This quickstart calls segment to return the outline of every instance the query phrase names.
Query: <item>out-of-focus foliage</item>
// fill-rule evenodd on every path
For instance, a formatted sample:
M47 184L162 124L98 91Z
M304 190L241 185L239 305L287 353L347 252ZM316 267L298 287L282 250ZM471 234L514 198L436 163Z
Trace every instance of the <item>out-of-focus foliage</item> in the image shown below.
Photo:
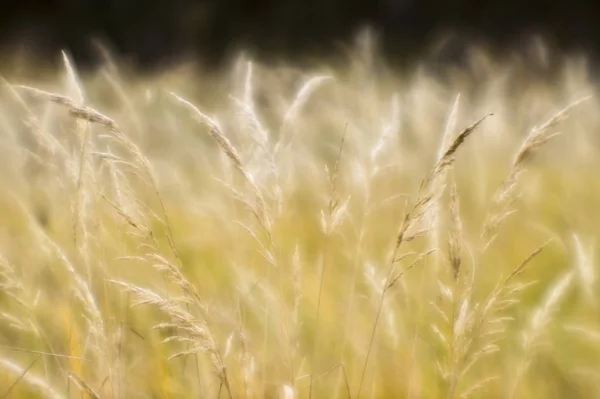
M322 57L343 54L348 38L366 25L374 26L381 34L382 56L401 63L420 58L432 41L449 32L457 32L471 39L479 39L497 44L520 44L527 33L544 33L563 49L578 49L599 50L600 29L595 18L594 5L585 0L551 2L535 0L497 0L481 2L470 0L352 0L198 0L81 0L77 1L55 0L24 0L8 2L0 14L0 49L21 48L38 59L51 60L60 49L69 48L81 67L97 63L91 40L96 39L109 43L117 54L133 58L140 68L145 68L191 55L200 57L208 63L219 63L238 49L251 50L265 58L283 57L301 59L311 55Z

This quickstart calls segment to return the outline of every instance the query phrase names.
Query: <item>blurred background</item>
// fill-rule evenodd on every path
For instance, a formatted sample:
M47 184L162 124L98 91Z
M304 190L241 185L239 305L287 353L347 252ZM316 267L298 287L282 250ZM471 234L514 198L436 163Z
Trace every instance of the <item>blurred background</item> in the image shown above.
M69 49L79 67L93 67L98 61L98 54L92 43L95 39L107 45L114 54L129 61L138 69L150 69L179 62L183 59L200 59L206 65L217 67L241 48L264 60L280 59L301 61L330 58L344 53L348 40L364 27L369 26L376 32L381 51L389 62L403 65L430 53L442 37L447 40L452 37L484 43L501 55L506 48L518 49L526 37L540 34L560 52L585 51L592 59L600 46L600 22L592 1L508 0L479 1L468 0L247 0L13 0L4 2L0 14L0 51L36 60L58 62L56 55L60 49ZM443 57L450 60L460 58L460 46L447 45Z

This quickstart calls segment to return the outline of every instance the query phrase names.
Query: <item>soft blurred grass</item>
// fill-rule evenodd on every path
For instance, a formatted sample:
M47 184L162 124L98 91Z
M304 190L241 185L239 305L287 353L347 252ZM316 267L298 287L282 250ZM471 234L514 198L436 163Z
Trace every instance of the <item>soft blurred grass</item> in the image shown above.
M459 151L454 168L464 229L463 269L476 271L472 303L481 303L502 277L548 239L553 239L520 280L538 282L520 295L518 304L506 312L513 320L505 324L499 352L478 362L462 379L455 397L484 377L498 377L472 396L508 398L507 388L522 355L532 361L518 387L516 398L591 397L598 395L598 343L564 329L572 323L598 332L597 293L591 303L583 294L586 283L596 287L594 281L579 279L572 233L579 234L586 249L597 247L600 189L597 99L582 104L558 127L563 133L541 148L518 183L523 195L514 205L518 211L501 226L499 238L481 257L477 255L481 228L495 191L506 175L513 156L528 131L576 99L596 91L581 60L567 59L559 70L537 75L516 60L499 63L475 51L467 69L436 71L426 64L400 75L385 68L361 48L343 68L306 71L253 64L250 92L245 59L213 77L182 69L142 78L108 63L98 74L80 76L87 104L113 118L146 155L157 178L184 276L208 304L212 334L225 359L233 397L307 397L314 352L314 397L346 397L341 371L345 371L352 396L356 398L377 306L376 286L386 277L387 257L407 203L414 201L421 180L434 163L452 103L460 92L456 132L488 112L494 112ZM109 281L124 281L148 288L168 298L181 295L181 290L148 262L122 258L154 251L173 260L156 192L139 176L122 167L121 186L116 186L106 164L91 154L109 149L105 128L89 125L91 149L84 161L82 184L76 182L81 163L82 130L62 107L20 93L26 109L5 86L0 97L0 251L21 287L0 293L0 308L4 317L0 329L0 356L30 370L18 374L0 366L0 396L9 391L8 397L45 397L25 377L36 375L65 398L88 395L67 378L73 372L103 398L227 396L206 353L166 360L186 345L160 342L174 332L152 329L167 317L151 305L129 308L134 297ZM446 258L446 222L441 222L439 251L408 272L385 300L361 393L371 397L444 397L448 388L435 366L444 360L448 350L430 329L441 320L430 304L440 300L439 282L448 285L451 280ZM241 223L265 240L250 211L233 198L227 184L252 199L252 193L205 131L168 96L168 90L182 95L216 118L260 188L268 194L267 205L275 217L271 232L276 260L274 269L259 253L260 247ZM543 334L548 344L531 354L524 354L520 338L555 279L569 269L577 274ZM278 178L272 176L266 155L254 141L255 127L228 96L243 99L249 95L272 141L291 140L276 163ZM335 234L323 233L319 213L327 208L331 193L324 166L333 169L343 135L345 139L336 192L349 208ZM96 300L105 327L97 336L85 305L77 299L75 276L67 270L48 238L68 257ZM302 84L312 76L325 74L335 77L315 89L289 126L280 127ZM24 84L73 97L73 83L60 72L48 79L22 81L6 76L12 85ZM136 232L102 196L106 197L151 229L158 248L148 248L149 240ZM64 154L40 143L29 123L34 114L43 134L53 138ZM434 243L429 236L409 243L408 250L423 251ZM326 265L317 333L316 313L322 265ZM373 165L372 152L386 128L389 135ZM293 321L296 283L300 288L297 323ZM15 350L19 349L86 358L78 360ZM128 154L115 146L110 150L127 160ZM365 214L365 202L382 205ZM377 165L381 172L369 179L370 168ZM274 200L278 181L281 209ZM8 322L9 315L24 324Z

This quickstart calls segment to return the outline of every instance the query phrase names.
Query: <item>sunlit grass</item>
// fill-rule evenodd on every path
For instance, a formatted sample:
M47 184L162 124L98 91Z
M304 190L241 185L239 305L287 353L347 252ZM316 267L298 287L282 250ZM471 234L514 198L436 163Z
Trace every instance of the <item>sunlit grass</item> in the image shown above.
M0 397L141 397L449 397L590 397L598 394L597 353L600 347L594 252L600 217L596 204L600 196L597 98L586 71L577 60L567 60L552 80L533 74L516 60L500 63L475 50L468 69L434 73L426 63L403 75L387 69L363 48L350 57L345 67L306 71L266 66L241 58L228 70L209 76L182 69L141 78L108 62L100 72L81 76L65 53L64 70L39 81L5 80L0 99ZM563 110L564 118L542 127Z

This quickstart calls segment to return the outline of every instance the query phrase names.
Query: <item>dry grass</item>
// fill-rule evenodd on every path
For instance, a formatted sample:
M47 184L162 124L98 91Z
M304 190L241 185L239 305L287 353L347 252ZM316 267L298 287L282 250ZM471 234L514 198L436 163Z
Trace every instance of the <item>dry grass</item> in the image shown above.
M426 64L401 75L387 69L361 47L342 68L307 71L260 65L241 58L230 70L204 79L184 69L142 79L120 69L107 52L105 69L93 75L82 74L64 52L62 77L23 82L5 76L0 97L0 398L51 397L131 398L160 397L300 398L305 397L510 398L593 397L600 394L600 347L594 249L600 218L596 205L599 197L600 143L594 135L600 125L594 86L579 60L569 59L548 80L513 60L502 64L475 49L465 70L432 71Z

